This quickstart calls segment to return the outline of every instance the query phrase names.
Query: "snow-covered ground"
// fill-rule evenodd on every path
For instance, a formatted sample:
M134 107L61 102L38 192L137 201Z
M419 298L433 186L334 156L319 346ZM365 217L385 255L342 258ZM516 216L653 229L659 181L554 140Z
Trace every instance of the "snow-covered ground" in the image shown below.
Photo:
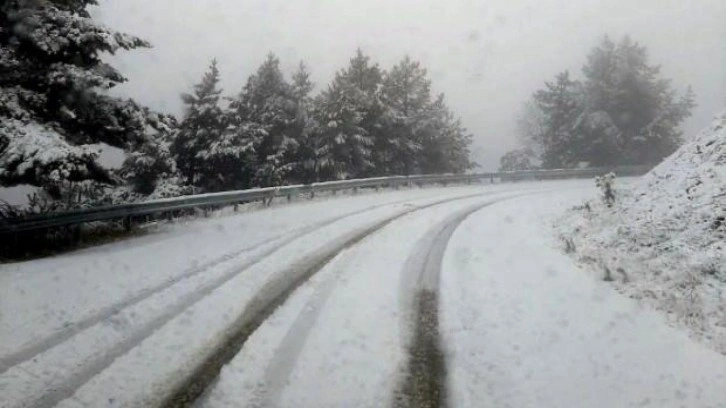
M415 334L412 322L413 296L423 286L439 293L439 327L446 364L446 394L454 406L649 406L717 407L726 405L726 358L691 341L659 316L609 288L607 284L581 272L576 261L565 255L549 227L569 206L596 195L592 181L582 180L398 191L299 204L171 226L157 234L52 258L0 266L0 394L3 407L105 407L156 406L222 342L228 330L258 313L261 301L278 296L281 289L323 260L332 259L300 287L247 339L239 353L223 368L219 378L198 401L200 406L378 407L392 404L400 391ZM444 261L438 264L431 252L440 251Z
M2 266L0 272L0 339L0 389L20 406L33 406L44 401L54 401L63 397L163 325L176 318L179 313L196 304L206 295L228 286L236 279L250 291L254 291L254 270L258 271L258 281L299 261L306 255L335 242L344 235L389 216L440 200L509 190L512 186L503 185L410 190L358 196L281 207L211 220L198 220L182 225L170 225L165 232L119 243L106 245L58 257ZM224 320L215 322L222 327L235 317L234 308L223 304L207 309ZM167 337L184 342L190 340L172 333ZM219 337L211 330L205 341L213 341ZM516 189L534 188L523 184Z
M599 200L593 200L587 206L568 212L560 222L560 234L571 239L578 259L590 265L589 269L602 277L606 267L611 273L616 287L626 294L664 312L673 325L687 328L691 335L726 355L726 110L711 125L636 183L625 187L616 180L616 204L609 209Z
M225 262L248 259L252 252L287 237L292 233L302 233L332 219L386 204L398 203L399 207L410 201L427 200L471 194L490 190L506 190L512 186L501 185L484 187L441 189L424 189L349 197L310 203L302 203L209 220L194 220L187 223L164 226L162 232L138 238L100 246L60 256L27 262L0 265L0 339L0 370L8 354L30 346L34 342L111 310L144 292L161 288L187 276L204 272Z
M726 406L726 358L688 338L687 334L669 326L661 315L616 292L609 284L583 272L576 262L562 252L562 244L551 234L551 224L558 214L571 207L572 203L593 197L591 189L563 194L550 194L498 204L469 218L454 234L444 260L442 276L442 331L448 359L451 406L458 407L722 407Z

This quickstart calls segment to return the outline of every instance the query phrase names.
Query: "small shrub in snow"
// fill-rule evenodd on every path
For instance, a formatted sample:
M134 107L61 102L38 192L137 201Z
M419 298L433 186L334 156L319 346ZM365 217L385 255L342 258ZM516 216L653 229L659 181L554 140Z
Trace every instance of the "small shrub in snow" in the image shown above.
M20 211L17 207L10 204L0 199L0 222L3 222L5 220L12 219L21 215Z
M604 202L608 207L612 207L615 201L614 184L616 176L613 172L604 175L596 178L596 183L597 187L601 190L602 194L602 198Z
M106 194L106 190L108 186L89 180L78 182L73 182L65 180L60 180L48 186L44 189L39 190L28 197L28 206L26 210L27 214L34 214L54 212L82 208L86 208L106 203L109 204Z
M572 238L567 237L563 237L563 238L565 245L565 252L569 254L575 253L576 251L576 247Z
M614 280L610 269L607 265L603 265L604 274L603 279L605 281L610 282Z

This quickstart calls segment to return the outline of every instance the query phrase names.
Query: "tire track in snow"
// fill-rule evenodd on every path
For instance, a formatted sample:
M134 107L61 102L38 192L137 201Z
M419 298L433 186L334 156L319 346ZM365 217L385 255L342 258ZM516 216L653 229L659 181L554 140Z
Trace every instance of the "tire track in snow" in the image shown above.
M12 353L0 358L0 375L8 369L23 362L31 359L37 355L67 340L86 329L117 314L122 310L137 304L166 289L171 287L181 281L203 273L216 266L259 248L281 238L281 234L251 246L233 252L188 269L184 273L167 280L159 285L143 289L136 294L122 301L104 308L95 313L52 334L23 347Z
M409 310L403 315L408 317L412 336L408 342L408 363L394 393L393 406L397 408L434 408L447 406L446 375L446 364L439 329L439 298L438 289L443 258L444 254L452 235L465 219L474 213L484 208L500 202L531 194L523 193L474 205L456 213L434 227L419 244L407 263L406 271L408 282L404 283L401 297L403 310Z
M222 368L237 355L248 338L280 306L288 299L293 292L342 252L350 248L394 221L414 212L435 206L465 199L493 194L495 192L487 192L446 199L415 207L382 220L363 230L350 234L338 245L309 257L294 269L281 274L288 279L269 282L256 296L234 325L236 329L227 336L222 346L213 352L195 371L161 406L168 408L191 407L217 379ZM284 387L284 382L292 368L325 299L323 299L301 313L293 325L295 329L285 339L279 351L281 358L276 360L274 366L270 367L269 376L274 377L273 388L264 398L275 398L275 393Z
M106 307L50 335L37 340L7 355L0 358L0 376L12 367L27 361L44 352L68 340L79 333L118 314L123 310L135 305L173 286L182 281L192 278L226 262L232 261L247 253L254 251L276 241L280 241L276 246L253 259L253 263L258 261L274 252L277 248L314 231L325 227L345 218L361 214L381 207L399 204L411 200L401 200L373 206L334 217L315 224L295 229L291 231L274 236L251 246L236 250L188 269L183 273L167 280L158 285L143 289L134 295L112 305ZM282 239L289 234L288 239ZM249 267L248 263L242 267Z
M264 374L263 388L259 395L254 396L256 400L249 405L264 407L279 407L279 398L289 379L293 369L316 322L321 310L333 292L340 274L334 274L317 287L311 301L304 306L283 338Z

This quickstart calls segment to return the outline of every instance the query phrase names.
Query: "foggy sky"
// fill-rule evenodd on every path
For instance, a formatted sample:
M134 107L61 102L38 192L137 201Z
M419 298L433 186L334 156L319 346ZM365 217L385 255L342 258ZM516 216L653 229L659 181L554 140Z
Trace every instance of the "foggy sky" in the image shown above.
M303 59L310 68L319 90L326 86L336 70L345 67L358 46L386 69L408 54L428 68L435 92L444 92L449 105L475 137L475 158L485 170L497 168L499 156L515 145L515 118L523 103L544 82L566 68L578 76L587 53L606 33L616 39L626 34L649 48L652 63L661 64L664 76L673 79L677 90L692 84L699 106L684 127L688 136L706 126L715 113L726 107L726 0L308 0L103 0L93 14L108 26L143 37L153 43L154 49L123 52L110 60L131 80L114 91L157 109L181 115L182 107L179 95L198 81L212 57L219 60L225 94L235 96L269 51L277 54L288 74Z

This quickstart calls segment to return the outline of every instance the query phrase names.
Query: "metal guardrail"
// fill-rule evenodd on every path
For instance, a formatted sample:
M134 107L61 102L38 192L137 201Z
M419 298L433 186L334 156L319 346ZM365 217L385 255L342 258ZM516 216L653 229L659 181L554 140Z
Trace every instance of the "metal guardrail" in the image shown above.
M423 175L415 176L398 176L334 181L300 185L263 188L184 196L133 203L97 207L54 213L27 216L0 223L0 235L11 234L100 221L123 220L127 229L131 227L132 218L172 212L170 211L240 204L248 202L268 200L278 197L291 197L301 194L308 194L313 197L318 193L364 188L397 188L401 186L436 184L471 183L485 181L496 182L594 177L612 171L619 176L632 176L645 174L651 168L644 166L630 166L628 167L544 170L466 174Z

